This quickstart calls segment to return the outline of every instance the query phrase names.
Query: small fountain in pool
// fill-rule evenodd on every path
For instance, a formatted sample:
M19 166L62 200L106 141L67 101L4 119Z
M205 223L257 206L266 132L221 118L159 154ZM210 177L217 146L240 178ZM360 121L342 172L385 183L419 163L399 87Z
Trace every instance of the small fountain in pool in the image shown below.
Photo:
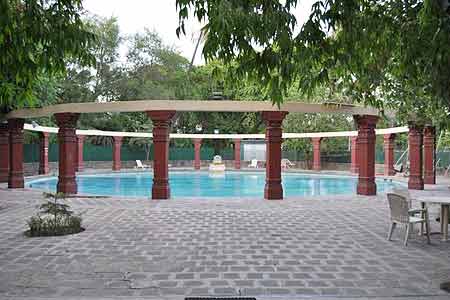
M224 172L226 168L224 162L223 164L221 156L217 155L215 156L214 157L212 162L209 166L209 171L212 172Z

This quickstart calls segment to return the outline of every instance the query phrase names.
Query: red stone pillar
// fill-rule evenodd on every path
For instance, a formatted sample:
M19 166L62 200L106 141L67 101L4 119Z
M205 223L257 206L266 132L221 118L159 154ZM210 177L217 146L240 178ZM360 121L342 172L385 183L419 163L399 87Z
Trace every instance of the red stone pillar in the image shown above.
M395 175L394 166L395 161L394 163L395 158L394 157L395 139L396 135L394 134L385 134L384 137L384 175L387 176L391 176Z
M153 174L152 199L170 199L170 190L168 176L169 143L169 134L171 121L175 114L175 111L147 111L147 114L151 119L153 123L153 132L154 154Z
M432 125L428 125L424 127L423 139L424 159L424 184L436 184L436 180L435 159L436 155L435 142L435 127L431 126Z
M234 139L234 163L235 169L241 169L241 140L239 139Z
M39 174L48 174L49 172L48 152L49 144L49 133L47 132L41 132L40 135L40 153Z
M376 195L375 170L375 151L376 137L375 132L376 124L378 120L378 116L362 115L353 116L358 126L357 149L358 149L357 160L359 168L359 173L357 189L357 194L362 195Z
M23 160L23 135L24 119L8 119L9 141L9 169L8 188L24 188Z
M85 136L81 135L76 135L76 171L80 172L83 171L84 167L84 163L83 152Z
M113 164L112 169L115 171L119 171L121 168L121 149L123 138L122 136L114 136L113 139Z
M76 172L78 151L78 145L76 133L76 126L79 115L78 113L57 113L55 116L56 122L59 128L58 134L59 152L59 174L57 186L57 192L68 194L77 194Z
M6 123L0 123L0 182L8 182L9 170L9 139L8 124Z
M200 170L201 166L201 158L200 154L202 139L196 138L197 139L193 139L194 145L194 169L196 170Z
M411 189L424 190L423 171L423 152L422 148L423 144L423 127L410 121L409 126L408 142L409 144L409 153L410 173L408 183L408 188Z
M357 136L353 136L352 138L351 136L351 161L350 172L356 174L358 173L358 166L357 155L358 151L357 146Z
M313 139L312 137L313 151L313 170L316 171L320 171L321 169L321 160L320 147L322 138L320 137L314 137Z
M281 149L282 139L282 129L281 127L283 120L288 113L283 111L278 112L276 111L262 111L262 117L266 125L266 181L264 193L265 199L272 200L279 200L283 199L283 190L281 182L281 163L282 153Z

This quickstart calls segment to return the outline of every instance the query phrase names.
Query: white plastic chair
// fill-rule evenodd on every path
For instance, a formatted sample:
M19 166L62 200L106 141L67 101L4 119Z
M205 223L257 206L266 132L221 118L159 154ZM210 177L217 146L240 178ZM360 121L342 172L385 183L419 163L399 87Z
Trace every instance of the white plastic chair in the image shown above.
M136 167L134 168L141 169L145 169L149 167L148 165L142 163L141 160L136 160Z
M258 168L258 160L256 159L252 159L250 164L247 166L250 168Z
M426 225L426 231L427 241L429 245L431 243L430 238L430 228L429 224L428 211L424 209L421 217L412 216L410 210L410 204L407 198L401 195L393 193L388 193L387 196L389 204L390 210L390 215L391 223L388 236L388 240L390 241L395 228L397 224L402 224L406 226L406 231L404 241L404 246L407 246L410 231L412 231L413 225L418 223Z
M284 158L286 159L282 159L281 162L281 167L284 169L289 169L290 167L296 165L291 162L289 161L291 160Z

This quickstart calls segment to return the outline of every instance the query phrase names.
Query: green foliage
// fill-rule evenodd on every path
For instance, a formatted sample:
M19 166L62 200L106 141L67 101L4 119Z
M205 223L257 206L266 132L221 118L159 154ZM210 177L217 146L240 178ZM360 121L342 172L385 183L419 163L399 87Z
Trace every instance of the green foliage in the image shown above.
M49 200L40 206L40 211L37 215L30 218L27 222L29 229L26 233L29 236L53 236L71 234L80 232L84 229L80 226L82 221L81 216L74 216L72 211L70 209L69 205L59 202L59 200L64 199L65 195L60 193L53 194L51 193L44 193L44 197Z
M65 1L47 0L42 1L34 0L1 0L0 5L0 109L4 114L13 109L36 104L36 88L40 83L41 77L58 75L65 71L67 62L69 58L84 64L92 64L92 56L88 50L95 37L86 27L81 20L82 5L80 0L69 0Z
M443 1L431 0L392 0L384 1L362 0L315 0L308 20L296 20L293 8L302 1L268 1L262 0L250 1L228 0L176 0L180 22L177 34L183 34L185 21L192 16L207 23L205 27L206 39L203 54L207 60L218 59L226 63L233 71L228 73L234 82L240 79L257 81L265 96L275 103L281 103L288 94L291 86L296 85L302 94L313 95L318 88L325 87L340 93L352 102L358 102L380 108L394 109L402 121L412 118L418 120L432 119L436 124L446 124L450 105L450 51L450 16L439 4ZM297 21L305 21L301 27L296 27Z

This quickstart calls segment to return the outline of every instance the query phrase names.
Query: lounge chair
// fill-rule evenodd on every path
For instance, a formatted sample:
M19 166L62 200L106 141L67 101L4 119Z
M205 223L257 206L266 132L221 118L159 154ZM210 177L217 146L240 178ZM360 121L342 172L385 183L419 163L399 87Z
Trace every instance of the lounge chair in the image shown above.
M247 166L250 168L258 168L258 160L256 159L252 159L250 164Z
M150 167L147 165L142 163L141 160L136 160L136 164L135 168L138 169L145 169Z
M417 223L424 224L426 228L427 241L430 245L430 229L428 215L428 211L423 209L423 213L421 217L413 216L411 215L411 211L410 204L408 199L402 195L393 193L388 193L387 196L389 204L390 210L390 215L391 223L388 236L388 240L390 241L394 230L397 224L402 224L406 226L406 230L404 240L404 246L407 246L408 239L409 235L413 228L413 225Z
M284 169L288 169L293 166L296 165L291 162L289 161L291 160L284 158L286 159L282 159L281 162L281 167Z

